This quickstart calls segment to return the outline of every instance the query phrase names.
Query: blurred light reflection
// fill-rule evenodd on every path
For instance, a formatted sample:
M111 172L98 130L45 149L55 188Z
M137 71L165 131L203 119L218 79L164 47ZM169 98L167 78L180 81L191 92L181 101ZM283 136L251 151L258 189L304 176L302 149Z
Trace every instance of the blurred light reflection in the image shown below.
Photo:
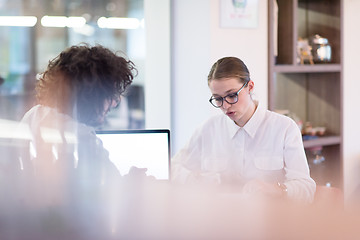
M74 152L73 156L74 154L74 168L76 169L78 166L78 162L79 158L77 148L75 148Z
M54 157L53 160L56 161L58 160L59 156L58 157L58 152L55 146L53 144L52 148L52 152Z
M40 130L41 138L45 141L43 142L50 143L63 143L63 141L60 133L58 129L46 128L42 127L44 128L40 128Z
M13 139L31 140L31 135L30 130L28 125L22 124L16 121L8 120L4 119L0 119L0 130L1 128L0 134L0 138Z
M11 26L30 27L34 27L37 22L37 18L34 16L0 16L0 26Z
M37 152L33 143L34 142L30 142L29 145L29 153L31 158L33 159L37 157Z
M45 27L60 27L79 28L84 27L86 23L86 19L83 17L76 17L56 16L46 16L48 15L41 17L41 25Z
M110 17L108 18L104 17L100 17L97 22L97 23L100 28L119 29L135 29L139 28L141 23L140 22L137 18L124 18Z
M92 25L85 24L83 27L79 28L74 28L74 32L81 34L85 36L88 36L89 37L94 35L95 31L94 27L90 26Z

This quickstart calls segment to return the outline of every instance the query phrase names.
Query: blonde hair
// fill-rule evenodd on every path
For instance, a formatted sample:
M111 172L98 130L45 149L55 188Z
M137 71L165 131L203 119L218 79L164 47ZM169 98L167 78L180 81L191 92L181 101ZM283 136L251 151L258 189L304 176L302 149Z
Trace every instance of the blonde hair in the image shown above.
M209 85L212 80L217 80L225 78L238 78L241 83L249 82L250 78L250 74L248 69L244 62L238 58L234 57L225 57L218 60L218 61L214 63L208 75L208 83Z

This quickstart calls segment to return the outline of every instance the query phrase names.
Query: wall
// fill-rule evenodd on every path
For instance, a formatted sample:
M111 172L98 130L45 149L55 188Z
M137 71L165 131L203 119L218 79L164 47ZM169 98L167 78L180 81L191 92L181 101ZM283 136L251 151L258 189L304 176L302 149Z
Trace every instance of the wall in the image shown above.
M206 79L208 70L210 66L210 53L211 49L210 30L211 26L209 23L211 18L210 13L210 2L207 0L173 0L172 3L172 96L172 154L176 153L180 147L184 145L197 125L199 125L209 114L211 109L207 101L209 97Z
M163 128L170 129L171 125L171 103L170 99L171 89L170 73L171 69L170 58L170 0L144 0L144 12L146 21L145 31L146 29L146 57L145 70L146 74L145 81L145 126L147 129L156 128Z
M258 27L254 29L223 29L219 27L219 0L172 0L172 7L172 124L172 153L175 154L180 148L186 144L194 130L198 126L211 115L220 112L209 104L208 100L211 94L207 86L207 75L212 64L219 58L226 56L236 56L244 60L248 67L255 84L255 94L258 99L267 105L267 0L259 0L259 17Z
M356 23L360 23L360 17L359 13L360 5L360 1L356 0L344 0L344 68L343 101L343 118L344 146L343 150L344 168L344 188L346 198L349 198L352 194L354 190L360 183L360 146L359 142L360 126L360 115L359 111L360 93L359 95L360 87L359 67L360 47L359 41L360 37L360 30Z

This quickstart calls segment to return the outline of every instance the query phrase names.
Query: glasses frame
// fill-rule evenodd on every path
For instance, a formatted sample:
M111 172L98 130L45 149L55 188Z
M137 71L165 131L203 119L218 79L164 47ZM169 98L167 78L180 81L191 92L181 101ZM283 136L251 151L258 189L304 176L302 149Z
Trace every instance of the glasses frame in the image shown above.
M249 81L250 80L246 81L240 89L235 93L236 95L236 101L231 103L232 102L227 101L226 98L229 97L229 96L235 94L233 93L229 94L223 97L221 97L221 105L219 106L216 105L211 102L216 98L213 96L209 99L209 101L213 107L214 106L215 108L219 108L223 106L224 99L228 104L232 105L237 103L238 101L238 96L242 89L244 89L247 85ZM219 97L215 97L217 98Z

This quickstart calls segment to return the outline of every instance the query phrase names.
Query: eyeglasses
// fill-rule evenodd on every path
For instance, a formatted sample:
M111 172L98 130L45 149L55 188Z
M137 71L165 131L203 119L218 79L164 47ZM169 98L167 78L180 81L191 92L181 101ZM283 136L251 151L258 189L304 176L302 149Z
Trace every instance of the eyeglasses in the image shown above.
M113 109L117 108L120 104L121 98L119 97L114 98L105 100L104 104L104 108L103 113L104 115L111 111Z
M223 106L223 102L224 100L229 104L234 104L238 102L238 95L244 87L246 87L249 81L248 81L243 84L243 85L236 93L232 93L223 97L220 96L216 97L212 96L209 100L209 101L214 107L219 108Z
M115 97L117 98L113 99L113 104L112 108L118 108L120 104L121 100L121 97Z

